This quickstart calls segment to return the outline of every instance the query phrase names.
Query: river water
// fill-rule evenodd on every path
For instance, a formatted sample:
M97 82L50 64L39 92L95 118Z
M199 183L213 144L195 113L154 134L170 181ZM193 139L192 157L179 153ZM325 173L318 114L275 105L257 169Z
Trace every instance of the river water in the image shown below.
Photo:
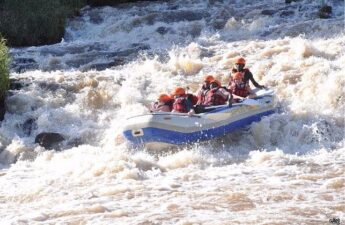
M332 18L322 20L317 17L318 1L305 0L286 4L282 1L268 0L254 2L249 0L231 1L172 0L167 2L158 1L126 4L115 7L84 8L80 17L69 20L64 40L56 45L11 49L12 62L10 78L20 80L24 85L21 89L9 91L6 101L8 111L0 127L0 224L182 224L331 224L330 221L344 223L345 219L345 94L345 68L344 1L328 1L333 8ZM196 91L205 74L213 74L225 84L228 80L229 70L238 56L244 56L257 81L274 89L281 112L265 118L260 122L216 140L183 147L172 151L150 152L145 149L130 149L121 137L121 127L127 117L148 112L147 105L163 92L170 92L177 86L189 87L190 92ZM36 135L43 132L58 132L66 139L58 150L46 150L34 143Z

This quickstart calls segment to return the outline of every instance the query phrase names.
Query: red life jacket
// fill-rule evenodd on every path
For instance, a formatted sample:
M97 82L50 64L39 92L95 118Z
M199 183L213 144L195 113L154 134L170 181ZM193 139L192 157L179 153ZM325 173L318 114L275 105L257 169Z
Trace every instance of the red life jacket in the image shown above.
M222 105L226 103L227 102L227 98L226 98L218 92L219 88L214 88L216 89L212 89L207 92L204 103L206 105Z
M234 81L232 82L234 82L234 86L233 86L234 88L232 89L232 93L238 96L245 97L246 97L250 94L247 88L247 86L248 84L244 82L239 82L241 83Z
M233 80L233 78L230 82L230 87L232 94L234 94L238 96L245 97L246 97L250 94L247 88L248 84L249 86L249 81L246 82L243 80L244 76L245 73L247 69L245 69L245 71L239 73L243 74L242 75L242 77L241 81L237 80ZM236 70L236 71L238 70L234 69L232 70Z
M187 100L187 96L182 96L177 98L176 98L173 104L173 110L174 110L181 113L188 113L190 110L192 106L191 105L192 103Z
M159 104L159 102L158 101L153 104L152 107L152 111L160 111L160 110L170 112L172 110L173 106L173 102L174 100L172 99L168 101L163 104ZM163 110L163 108L165 108L168 107L168 111L167 110Z
M197 103L200 104L204 104L206 95L209 90L210 89L200 89L198 93L198 97L197 95L198 100Z

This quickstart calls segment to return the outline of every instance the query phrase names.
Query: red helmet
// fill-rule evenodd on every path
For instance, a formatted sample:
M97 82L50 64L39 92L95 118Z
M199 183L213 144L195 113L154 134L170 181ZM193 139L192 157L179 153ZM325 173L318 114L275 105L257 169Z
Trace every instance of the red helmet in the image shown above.
M210 81L214 80L214 77L212 75L208 75L204 77L204 81L212 82Z
M166 94L160 94L158 98L159 101L164 102L164 103L169 101L170 100L171 100L170 96L169 96Z
M236 64L241 64L245 65L246 63L245 59L242 57L241 57L236 60Z
M173 96L178 95L185 95L185 89L181 87L176 87L178 88L175 88L174 92L172 94Z

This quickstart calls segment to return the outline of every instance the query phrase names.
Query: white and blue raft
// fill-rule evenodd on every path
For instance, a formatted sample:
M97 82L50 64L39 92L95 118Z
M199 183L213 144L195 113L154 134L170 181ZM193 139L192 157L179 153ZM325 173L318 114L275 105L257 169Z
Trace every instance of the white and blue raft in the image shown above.
M219 137L238 129L249 125L254 122L260 121L262 117L267 116L276 112L274 101L274 95L272 90L258 90L256 93L257 97L252 99L246 99L239 103L235 103L230 106L228 105L212 106L206 108L206 112L197 114L191 116L185 113L172 113L162 112L140 115L128 118L123 128L123 133L129 144L135 147L143 146L150 148L156 148L188 144L196 142L203 141Z

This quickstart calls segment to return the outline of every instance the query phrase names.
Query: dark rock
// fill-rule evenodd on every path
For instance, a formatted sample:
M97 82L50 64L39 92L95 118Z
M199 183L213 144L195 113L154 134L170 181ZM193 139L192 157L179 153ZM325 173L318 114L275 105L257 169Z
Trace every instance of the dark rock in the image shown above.
M90 21L91 22L95 24L99 24L103 22L103 18L101 16L100 11L99 11L93 10L95 11L92 11L89 13Z
M297 2L299 0L285 0L285 3L288 4L292 3L293 2Z
M160 14L155 12L156 13L151 13L147 15L135 18L132 21L132 26L134 27L139 26L143 24L147 24L150 25L154 24L155 21L159 21L160 20L159 18L161 17Z
M171 23L183 21L196 21L210 16L210 15L207 11L203 10L197 11L191 12L193 11L180 10L182 11L170 11L163 13L154 12L144 16L138 17L132 20L132 26L134 27L144 25L142 24L152 25L156 22L159 21L167 23Z
M15 58L13 61L14 63L19 64L24 64L37 63L34 59L30 58Z
M168 9L169 10L176 10L180 7L177 5L171 5L173 6L169 6Z
M194 38L200 36L201 32L203 27L199 24L195 24L191 26L186 28L187 34L191 35Z
M28 70L35 70L39 68L39 66L37 62L34 59L30 58L17 58L13 56L12 57L13 59L10 64L10 69L15 71L16 72L20 73L24 72Z
M163 35L167 33L169 30L167 27L161 27L163 26L159 27L156 29L156 32Z
M120 58L117 58L110 62L99 63L95 63L88 66L83 67L82 71L95 70L99 71L104 70L108 68L125 64L125 60Z
M34 70L35 70L39 69L39 65L37 64L28 64L24 65L17 65L14 67L13 68L11 64L11 70L12 70L18 73L23 73L27 71Z
M106 55L106 57L127 57L134 54L137 55L139 51L147 50L150 49L150 46L146 45L139 45L139 46L129 49L128 49L121 51L111 53ZM135 43L134 45L136 45Z
M66 64L67 65L73 68L78 68L82 65L83 65L87 64L91 62L98 57L99 57L99 54L91 53L86 53L84 54L77 55L73 58L72 58L65 62Z
M215 51L211 50L203 49L201 49L200 58L202 58L209 57L207 58L214 56L215 55Z
M87 4L91 6L113 6L124 3L136 2L140 2L140 0L87 0ZM150 0L153 1L159 1L157 0Z
M57 150L61 150L61 142L65 140L60 133L52 133L44 132L39 134L38 134L35 139L35 143L37 143L41 146L45 148L50 150L53 149Z
M210 24L214 29L219 30L223 29L227 21L223 19L215 19L211 21L210 20Z
M285 17L294 15L295 12L291 10L285 10L281 12L280 15L281 17Z
M40 49L40 55L45 56L62 56L67 53L66 52L65 49L61 48L55 48L50 46L50 47Z
M23 125L22 123L22 127L24 134L29 136L31 134L32 130L37 128L36 120L32 118L27 119L24 123Z
M25 80L17 79L10 78L10 85L9 90L19 90L30 85L30 83L29 82Z
M327 5L323 5L319 10L318 14L320 18L325 19L327 19L331 17L332 11L332 7Z
M130 46L136 49L133 49L133 51L148 50L151 48L150 45L146 44L138 43L134 43Z
M208 0L208 4L211 5L215 5L213 4L217 3L218 0Z
M56 83L49 83L45 82L42 82L38 83L38 86L42 89L43 89L55 92L57 90L61 88L61 85Z
M272 15L276 13L276 10L268 9L264 9L266 10L262 10L261 14L264 15L272 16Z

